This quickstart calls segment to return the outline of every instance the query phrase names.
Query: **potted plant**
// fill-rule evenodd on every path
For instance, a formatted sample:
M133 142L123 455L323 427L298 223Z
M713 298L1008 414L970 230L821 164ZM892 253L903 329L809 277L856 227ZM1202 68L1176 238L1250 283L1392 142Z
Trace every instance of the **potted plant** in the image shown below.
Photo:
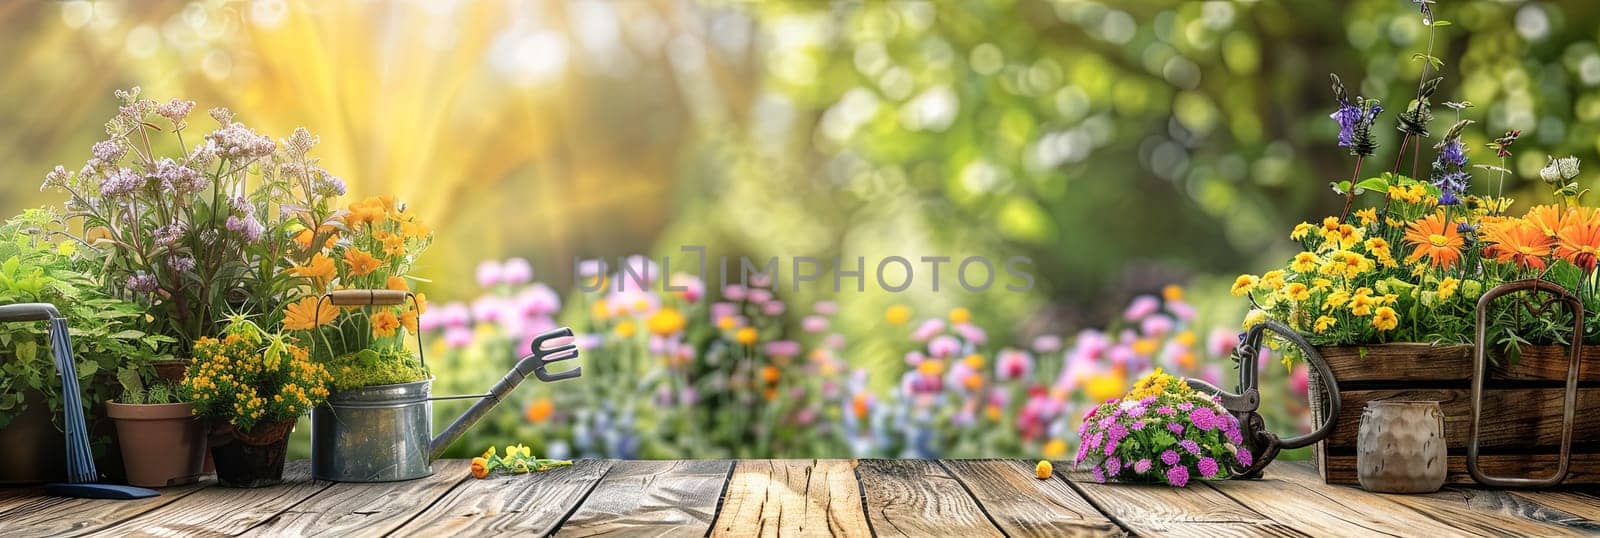
M187 484L196 481L202 474L207 445L204 424L195 415L194 405L181 401L179 388L170 381L154 374L131 369L118 371L117 377L123 389L122 396L118 400L106 402L107 414L115 423L129 485L148 487L161 487Z
M301 244L312 248L308 263L289 270L303 280L302 297L285 308L282 327L308 344L314 360L326 366L331 376L332 395L313 412L312 441L313 474L320 478L346 481L415 479L409 471L400 475L367 476L333 471L333 461L351 461L365 456L337 455L333 440L366 433L348 430L360 426L337 417L346 402L365 402L384 397L396 386L417 385L401 391L427 394L431 379L415 350L407 349L406 340L417 335L419 318L426 308L425 296L411 293L408 274L418 255L431 243L431 230L391 197L373 197L349 205L326 230L300 232ZM395 303L385 300L341 309L326 293L339 289L389 290L393 296L406 298Z
M211 426L224 441L210 447L219 483L234 487L261 487L281 482L288 436L297 418L327 398L328 373L323 366L311 360L308 351L292 338L278 333L269 333L242 316L234 316L224 328L221 338L204 337L193 344L194 359L182 383L182 396L194 404L196 414L211 420Z
M1252 301L1246 327L1271 317L1303 333L1318 349L1338 383L1343 407L1331 436L1319 445L1316 460L1328 482L1357 483L1355 456L1360 415L1366 402L1387 399L1438 401L1445 415L1451 483L1472 483L1464 462L1471 427L1471 387L1478 308L1484 308L1485 350L1496 364L1488 373L1480 464L1492 476L1534 476L1555 465L1561 435L1567 343L1576 338L1600 344L1600 321L1591 315L1574 336L1572 311L1537 307L1546 300L1523 292L1479 306L1479 297L1502 285L1538 280L1575 294L1590 311L1600 306L1595 270L1600 249L1600 211L1581 205L1576 158L1552 159L1539 176L1553 187L1555 201L1514 213L1502 189L1511 173L1506 162L1521 131L1509 131L1487 144L1498 164L1470 166L1463 133L1474 122L1463 117L1470 104L1446 102L1454 116L1452 125L1439 136L1424 179L1402 174L1406 146L1429 139L1430 101L1440 82L1425 73L1411 102L1398 116L1403 148L1390 171L1360 181L1362 163L1378 150L1372 130L1383 108L1375 100L1349 96L1338 77L1332 77L1340 144L1356 158L1353 179L1332 185L1345 199L1345 212L1316 223L1300 223L1289 236L1304 249L1282 267L1259 275L1240 275L1231 291ZM1574 430L1574 467L1569 482L1600 476L1600 454L1592 448L1600 438L1600 426L1579 421ZM1325 392L1313 369L1309 385L1315 423L1321 424ZM1600 411L1600 390L1581 388L1578 415ZM1475 169L1486 175L1485 188L1473 187ZM1420 147L1413 147L1413 170L1423 166ZM1432 30L1447 23L1432 19L1431 8L1423 5ZM1360 195L1376 201L1370 205L1356 202ZM1585 380L1600 379L1589 367Z
M149 363L165 356L157 350L168 344L168 338L139 330L144 308L106 294L93 276L93 268L72 257L79 244L62 238L60 216L47 209L33 209L0 224L0 304L40 302L55 304L73 330L74 355L94 452L104 459L102 468L109 476L119 476L120 456L113 446L115 438L104 418L102 402L117 396L116 375L148 368ZM62 397L56 371L51 362L46 331L42 324L0 324L0 446L7 447L7 457L0 460L0 483L7 484L61 480L64 476L64 442L61 432Z
M219 335L220 323L229 313L264 314L276 312L296 282L282 270L302 260L291 234L301 226L319 227L322 222L307 222L305 215L344 193L344 185L305 154L317 140L302 128L280 143L235 120L233 113L220 107L209 112L219 127L195 138L188 119L195 102L175 99L162 103L141 96L140 88L115 92L121 107L105 128L111 136L93 145L90 159L75 172L59 165L45 177L44 188L65 192L67 213L77 226L75 235L86 247L79 254L97 264L101 282L112 295L147 306L150 332L170 337L162 351L184 360L157 365L169 380L182 374L195 342Z

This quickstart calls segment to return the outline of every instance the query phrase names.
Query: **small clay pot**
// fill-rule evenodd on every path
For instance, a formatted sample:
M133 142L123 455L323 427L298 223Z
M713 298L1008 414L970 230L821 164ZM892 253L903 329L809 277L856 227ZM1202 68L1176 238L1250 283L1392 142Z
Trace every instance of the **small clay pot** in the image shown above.
M1447 444L1444 435L1444 416L1437 401L1375 401L1368 403L1363 412L1358 439L1357 455L1358 479L1364 490L1386 493L1429 493L1440 490L1447 476Z
M106 402L107 415L115 422L129 485L145 487L162 487L188 484L197 481L201 475L207 447L204 422L195 417L193 404L187 403L139 405Z

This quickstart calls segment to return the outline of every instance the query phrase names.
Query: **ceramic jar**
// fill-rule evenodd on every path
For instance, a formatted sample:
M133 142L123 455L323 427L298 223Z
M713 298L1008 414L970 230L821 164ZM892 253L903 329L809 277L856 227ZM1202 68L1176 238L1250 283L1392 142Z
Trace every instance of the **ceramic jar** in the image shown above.
M1363 412L1359 431L1357 453L1358 478L1362 487L1368 491L1388 493L1425 493L1437 491L1442 487L1447 475L1447 447L1444 429L1444 416L1437 401L1374 401L1367 404Z

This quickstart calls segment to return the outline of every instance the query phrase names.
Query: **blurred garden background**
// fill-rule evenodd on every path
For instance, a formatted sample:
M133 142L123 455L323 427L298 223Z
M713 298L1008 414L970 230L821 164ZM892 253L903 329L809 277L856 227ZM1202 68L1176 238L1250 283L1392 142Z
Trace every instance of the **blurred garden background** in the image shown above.
M0 175L0 215L63 201L37 187L53 165L83 161L116 107L113 90L137 86L157 100L177 97L231 109L257 129L280 137L301 126L322 137L315 153L358 197L392 193L434 226L438 236L416 272L429 278L423 345L442 392L482 392L510 366L530 332L564 323L584 334L584 379L518 391L517 399L455 447L458 455L517 441L554 456L673 457L770 456L1058 456L1077 447L1072 434L1087 403L1116 396L1150 367L1219 380L1234 372L1227 358L1246 305L1226 291L1235 274L1278 264L1297 251L1286 230L1340 210L1328 183L1348 176L1350 160L1337 148L1327 73L1338 72L1354 92L1401 106L1415 90L1430 34L1412 1L1126 2L1023 0L864 3L668 1L124 2L78 1L0 3ZM1547 153L1593 159L1600 148L1600 7L1587 2L1439 1L1434 54L1447 59L1437 100L1486 103L1462 113L1480 123L1464 137L1474 149L1505 130L1524 129L1509 188L1531 193ZM826 286L689 286L694 292L580 292L573 259L679 256L681 245L704 245L712 257L865 257L869 262L891 256L1027 256L1036 282L1029 292L966 292L946 270L938 293L921 283L902 293ZM1265 376L1275 389L1263 403L1281 430L1298 427L1305 376L1276 368ZM439 403L435 418L447 422L461 404ZM1379 141L1395 144L1399 133L1385 126Z

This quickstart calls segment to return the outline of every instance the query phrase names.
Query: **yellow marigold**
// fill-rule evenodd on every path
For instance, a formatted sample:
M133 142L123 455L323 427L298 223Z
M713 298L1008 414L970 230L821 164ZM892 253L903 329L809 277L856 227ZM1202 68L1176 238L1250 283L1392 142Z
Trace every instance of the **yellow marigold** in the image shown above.
M948 318L952 324L962 324L970 322L971 318L971 314L969 310L963 307L958 307L951 310L948 314Z
M377 337L386 337L393 336L401 324L398 318L391 310L385 309L374 313L371 317L371 324L373 335Z
M1259 284L1259 278L1253 275L1244 274L1238 276L1232 285L1231 292L1233 296L1242 296L1246 295Z
M1318 258L1313 252L1301 252L1295 256L1290 265L1291 270L1301 274L1309 274L1314 272L1317 268Z
M1438 299L1445 300L1453 296L1459 287L1460 281L1452 277L1446 277L1439 282L1438 289Z
M1263 310L1259 309L1253 309L1248 312L1243 321L1242 326L1243 329L1247 330L1266 321L1267 317L1267 313Z
M1372 309L1376 301L1369 295L1361 295L1359 294L1352 297L1348 307L1351 313L1357 316L1364 317L1372 314Z
M687 322L685 318L676 308L666 307L657 311L646 319L646 327L653 334L659 336L667 336L676 334L682 330Z
M1258 284L1258 288L1266 290L1277 290L1283 286L1285 279L1285 272L1281 270L1272 270L1263 274L1260 278Z
M332 323L339 315L339 309L327 301L323 300L319 297L305 297L287 306L284 311L283 329L292 331L311 329Z
M371 273L380 267L381 262L370 254L359 249L354 248L350 248L345 251L344 260L348 269L353 276L363 276Z
M1314 323L1314 332L1318 333L1322 333L1334 327L1337 323L1337 319L1333 317L1324 315L1317 318Z
M1282 291L1283 295L1293 301L1300 302L1307 301L1310 297L1310 289L1304 283L1296 282L1292 282L1285 285Z
M745 327L738 330L735 335L735 341L744 345L752 345L756 343L759 336L757 331L751 327Z
M1331 288L1332 284L1332 280L1325 278L1314 278L1312 281L1312 292L1315 293L1325 291Z
M1395 329L1398 325L1398 317L1396 312L1393 308L1386 306L1378 308L1375 313L1371 322L1373 326L1380 331L1387 331Z
M1354 211L1355 216L1358 218L1362 225L1369 225L1374 223L1377 221L1376 208L1367 208L1365 209Z
M903 305L894 305L885 310L885 320L892 325L902 325L906 323L911 319L912 313L911 309L907 306Z
M1290 235L1290 238L1297 241L1302 240L1309 236L1316 228L1308 222L1302 222L1294 227Z

